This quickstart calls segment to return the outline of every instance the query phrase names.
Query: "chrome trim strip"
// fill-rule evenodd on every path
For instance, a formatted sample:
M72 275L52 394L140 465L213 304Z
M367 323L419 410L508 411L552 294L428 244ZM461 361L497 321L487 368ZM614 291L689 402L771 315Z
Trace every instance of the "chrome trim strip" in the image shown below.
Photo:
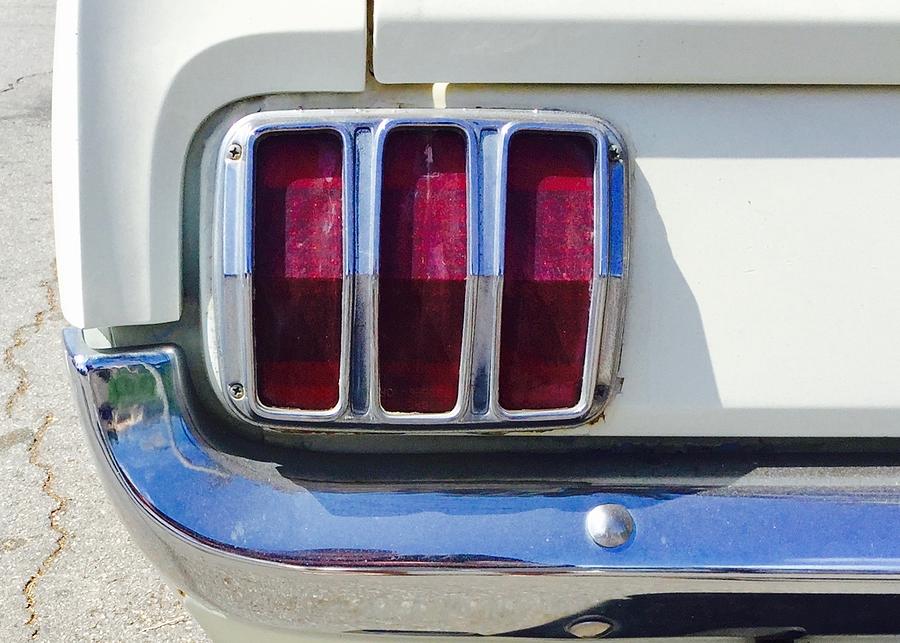
M900 595L900 502L896 467L857 468L842 477L827 468L780 469L741 478L726 476L688 484L633 475L624 481L609 477L602 462L590 479L541 478L533 468L514 478L492 477L490 469L429 481L434 472L424 469L404 481L342 482L309 473L310 465L342 457L322 452L285 460L285 452L233 442L228 450L217 450L190 401L186 366L178 348L162 347L103 354L87 347L79 330L68 329L64 337L76 400L103 479L135 538L178 587L226 612L280 625L324 631L348 631L371 628L497 633L541 626L609 607L608 600L702 592L751 594L807 592L812 596L834 594L837 606L851 594ZM634 540L623 548L596 547L583 526L588 510L607 501L622 504L632 512L636 527ZM313 594L334 599L337 607L359 597L351 613L335 610L327 600L315 601L314 611L297 610Z
M370 127L357 127L355 131L356 179L352 186L369 186L369 189L356 189L356 222L357 240L354 273L355 288L352 310L351 341L351 396L350 413L355 416L371 418L372 410L377 407L377 392L373 386L376 364L376 348L374 339L377 335L376 323L378 227L375 198L377 179L372 159L375 155L374 132Z
M609 202L609 245L607 271L602 277L606 298L600 345L615 347L615 350L600 350L597 366L597 386L605 386L606 390L597 392L597 399L609 400L617 394L622 383L618 375L625 321L626 305L625 305L630 237L630 220L625 214L628 210L627 168L628 164L621 146L613 150L615 157L610 161ZM606 402L600 402L598 412L602 412Z
M552 112L467 109L415 110L304 110L255 113L236 122L222 143L213 255L219 280L213 284L211 325L207 329L215 363L211 367L211 379L226 408L243 420L282 431L354 432L418 430L434 433L531 431L574 426L595 420L618 389L617 368L621 347L627 253L627 162L620 139L607 123L586 115ZM323 411L267 408L258 401L255 386L252 322L252 162L256 140L270 132L326 128L340 133L344 144L344 309L340 401L334 409ZM524 130L574 132L593 138L598 149L595 170L595 262L581 398L574 408L508 412L497 401L507 153L510 136ZM458 127L468 141L468 250L463 342L457 403L450 412L437 414L387 412L381 408L378 381L377 330L380 174L385 136L396 127ZM239 159L228 159L228 149L235 144L245 150ZM243 387L243 397L228 394L235 382ZM611 199L613 177L621 198ZM614 163L608 161L610 150L618 150Z

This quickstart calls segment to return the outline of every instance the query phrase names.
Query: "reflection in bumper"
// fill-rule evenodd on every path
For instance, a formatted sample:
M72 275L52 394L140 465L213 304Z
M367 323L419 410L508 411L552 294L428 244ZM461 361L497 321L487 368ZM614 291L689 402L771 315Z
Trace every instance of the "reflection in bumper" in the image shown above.
M106 487L136 540L172 583L203 604L237 619L278 628L324 632L412 632L562 636L571 621L591 614L613 623L612 636L680 635L700 632L773 633L800 626L811 633L900 633L893 614L900 589L900 498L894 470L872 473L883 481L806 488L779 482L746 489L735 483L701 489L669 489L647 484L623 488L588 482L507 482L496 480L446 485L331 485L308 479L278 460L212 446L189 400L184 361L174 347L101 354L85 346L80 331L68 330L65 339L77 400ZM596 505L613 502L629 507L637 526L633 541L618 550L597 548L584 529L584 515ZM329 458L327 454L295 453L294 458Z

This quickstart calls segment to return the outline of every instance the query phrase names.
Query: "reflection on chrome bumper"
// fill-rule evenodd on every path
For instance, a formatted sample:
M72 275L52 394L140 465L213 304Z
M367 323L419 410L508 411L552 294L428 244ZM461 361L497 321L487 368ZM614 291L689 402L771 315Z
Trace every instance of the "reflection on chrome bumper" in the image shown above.
M563 636L570 622L590 615L613 623L612 636L676 635L715 631L763 633L801 626L812 633L900 633L894 614L900 588L900 494L894 468L828 485L809 485L817 472L806 470L801 482L731 483L704 488L662 488L651 483L614 487L598 482L453 481L447 484L334 484L305 478L283 462L212 446L189 400L185 366L178 350L168 347L101 354L85 346L80 331L68 330L64 338L78 403L104 482L135 538L168 578L189 595L235 618L281 628L329 632L415 632ZM625 505L634 517L636 535L624 548L604 549L594 544L583 526L587 511L605 502ZM299 453L296 458L329 458L325 454Z

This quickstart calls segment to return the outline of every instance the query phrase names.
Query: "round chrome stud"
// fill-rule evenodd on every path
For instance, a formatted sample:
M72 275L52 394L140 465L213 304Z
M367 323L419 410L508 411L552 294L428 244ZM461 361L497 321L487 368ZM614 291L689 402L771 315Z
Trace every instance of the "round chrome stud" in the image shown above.
M566 626L566 631L570 634L578 638L598 638L603 636L611 630L612 624L597 617L586 617L580 620L575 621Z
M633 518L627 508L618 504L604 504L596 507L587 514L586 521L586 528L590 536L597 545L606 548L612 548L619 547L625 544L632 538L635 526Z

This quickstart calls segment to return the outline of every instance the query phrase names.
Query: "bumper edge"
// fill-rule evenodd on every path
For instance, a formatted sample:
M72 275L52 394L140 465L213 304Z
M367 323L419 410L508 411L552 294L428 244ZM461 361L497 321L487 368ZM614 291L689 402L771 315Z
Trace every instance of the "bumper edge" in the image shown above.
M796 614L776 616L816 633L900 633L886 608L881 621L858 614L860 601L897 600L900 587L900 492L893 481L879 491L848 488L782 495L723 489L714 493L611 490L598 487L509 489L408 492L324 490L282 474L278 464L220 453L203 438L190 405L185 365L178 349L166 347L115 353L94 351L85 344L80 330L68 329L64 336L77 402L104 485L136 542L174 585L209 608L240 620L295 632L362 633L506 634L538 637L565 636L565 624L591 613L614 621L613 636L678 635L785 625L766 614L773 601L799 595L815 600L795 601ZM584 509L614 499L635 511L639 537L623 549L603 552L589 541L582 527ZM742 604L739 610L718 609L718 620L687 618L680 597L702 595L706 605L711 599ZM704 505L710 513L694 528L694 548L681 548L677 536L686 526L672 521L688 507L691 520ZM800 533L772 535L766 543L755 542L759 531L783 523L791 515ZM650 618L664 605L684 618ZM553 539L553 530L567 534Z

